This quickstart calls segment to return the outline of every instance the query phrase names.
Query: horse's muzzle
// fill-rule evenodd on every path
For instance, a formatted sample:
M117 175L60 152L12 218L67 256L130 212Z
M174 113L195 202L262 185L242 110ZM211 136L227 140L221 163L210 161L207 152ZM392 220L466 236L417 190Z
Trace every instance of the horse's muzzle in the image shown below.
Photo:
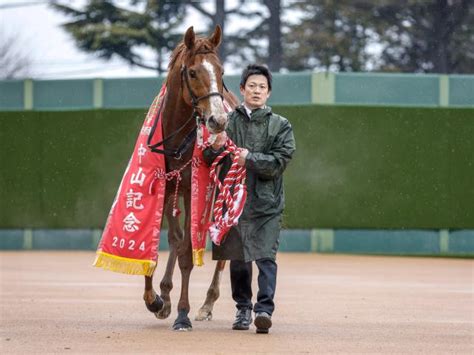
M218 120L213 116L215 115L211 115L207 120L207 127L210 133L213 134L217 134L225 130L227 126L228 121L227 120L227 116L224 116L223 119Z

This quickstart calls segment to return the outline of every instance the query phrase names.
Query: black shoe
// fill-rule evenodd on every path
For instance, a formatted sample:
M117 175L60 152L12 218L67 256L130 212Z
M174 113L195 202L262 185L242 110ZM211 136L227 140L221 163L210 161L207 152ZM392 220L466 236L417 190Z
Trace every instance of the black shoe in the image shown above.
M248 330L250 325L252 321L252 314L251 309L247 308L243 309L239 309L236 314L236 318L234 323L233 324L232 329L235 330Z
M256 333L267 334L272 325L271 317L268 313L264 312L257 312L256 314L254 323L257 329L256 328Z

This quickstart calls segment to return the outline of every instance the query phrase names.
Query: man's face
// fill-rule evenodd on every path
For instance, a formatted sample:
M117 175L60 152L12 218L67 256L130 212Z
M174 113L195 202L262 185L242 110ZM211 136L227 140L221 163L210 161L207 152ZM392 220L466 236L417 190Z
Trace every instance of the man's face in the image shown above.
M240 87L240 92L243 97L245 105L250 109L254 109L259 108L265 105L270 95L267 79L264 75L257 74L255 75L250 75L246 82L245 87Z

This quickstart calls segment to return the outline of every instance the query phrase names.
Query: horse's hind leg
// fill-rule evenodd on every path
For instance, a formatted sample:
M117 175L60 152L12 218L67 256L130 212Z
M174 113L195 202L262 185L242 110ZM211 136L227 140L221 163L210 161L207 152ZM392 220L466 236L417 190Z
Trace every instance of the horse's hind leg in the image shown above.
M220 293L219 288L220 290L220 282L223 269L224 270L226 262L225 260L220 260L216 262L216 266L211 284L207 292L207 295L204 303L198 311L197 316L196 314L195 320L199 321L210 320L212 319L212 312L215 301L219 298Z

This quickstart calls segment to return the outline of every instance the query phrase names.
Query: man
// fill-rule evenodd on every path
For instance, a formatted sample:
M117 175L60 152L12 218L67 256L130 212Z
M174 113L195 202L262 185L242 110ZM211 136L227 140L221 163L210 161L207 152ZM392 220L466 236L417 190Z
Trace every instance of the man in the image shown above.
M252 308L255 312L255 325L258 333L267 333L272 325L271 317L274 310L274 299L276 284L277 265L275 260L279 242L281 216L284 206L284 198L282 174L295 151L295 142L291 125L286 118L276 115L266 104L272 90L272 75L266 67L258 65L249 65L242 74L240 85L240 91L243 97L243 103L229 114L229 124L226 131L218 135L213 145L204 152L204 157L209 165L222 151L228 135L238 147L243 148L238 160L239 166L245 166L247 171L246 182L248 197L238 224L232 228L219 246L213 246L213 258L219 260L231 260L230 265L232 296L236 303L237 310L236 319L232 328L236 330L248 330L252 320ZM259 269L257 303L252 306L252 261L254 261ZM223 173L230 167L230 160L224 162Z

